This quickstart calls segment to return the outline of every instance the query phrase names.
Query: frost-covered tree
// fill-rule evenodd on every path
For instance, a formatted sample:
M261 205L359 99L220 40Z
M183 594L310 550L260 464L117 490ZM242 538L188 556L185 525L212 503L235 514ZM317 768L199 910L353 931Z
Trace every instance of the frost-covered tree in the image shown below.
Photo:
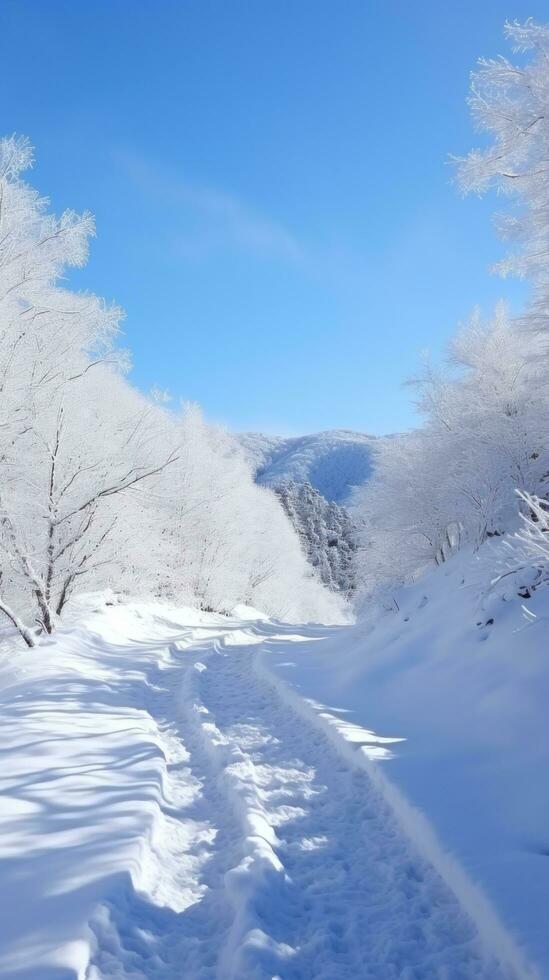
M361 564L367 589L408 580L430 564L443 564L463 543L477 549L490 537L514 536L519 520L516 490L522 502L522 520L527 522L516 540L536 552L545 547L544 509L549 490L549 367L546 328L549 322L549 29L529 21L525 24L506 24L506 33L520 58L520 65L503 58L481 61L472 78L471 106L476 125L492 137L488 145L458 161L459 179L464 190L482 193L492 188L511 199L511 208L497 221L502 235L514 244L498 271L529 277L533 287L533 300L526 318L511 319L502 304L487 325L476 315L454 340L449 353L449 370L440 373L427 368L418 380L419 406L426 419L423 428L395 439L384 440L378 447L376 472L372 481L356 495L356 505L367 526L368 561Z
M357 494L356 505L367 521L368 562L363 573L371 589L378 584L405 580L430 563L443 563L463 542L478 548L487 538L513 532L517 524L516 489L527 499L543 499L549 490L549 372L544 331L549 311L549 130L549 28L531 22L507 24L505 31L521 61L517 65L505 58L482 60L472 77L470 104L477 127L492 137L488 145L457 161L461 188L480 193L493 189L511 199L511 208L497 220L500 233L513 244L510 252L497 268L503 274L513 273L530 278L534 292L528 318L529 330L524 330L524 319L512 321L501 306L487 326L476 316L452 343L449 359L454 372L438 373L427 369L419 381L419 405L427 420L422 429L379 445L377 472L369 485Z
M165 527L163 572L158 586L161 593L195 596L204 608L227 610L239 602L245 602L275 616L293 620L341 616L342 605L321 587L308 566L296 536L273 491L257 486L241 448L227 432L206 424L195 405L185 410L177 424L179 429L180 457L169 477L176 493L163 501L168 513L162 519Z
M357 549L358 533L350 514L343 506L328 501L308 483L301 484L293 481L277 489L277 493L283 506L300 538L303 551L318 577L327 587L346 596L350 596L354 590L354 556Z
M404 582L429 564L442 564L464 543L477 548L487 539L513 530L517 522L516 489L543 496L549 485L549 364L543 355L543 343L537 333L525 333L500 305L491 321L485 325L476 314L450 345L450 372L435 372L427 368L418 382L420 408L427 420L420 430L379 442L374 478L354 496L357 509L366 523L367 562L363 562L369 589L379 582Z
M25 450L16 467L17 500L5 500L4 535L6 550L12 550L12 564L22 574L30 577L38 607L40 624L50 633L68 598L82 579L83 587L93 578L100 583L99 571L106 566L119 565L121 558L130 558L135 528L140 523L139 492L143 483L149 485L178 458L174 432L171 441L165 442L161 416L110 370L98 367L65 390L62 386L48 405L44 405L19 443ZM17 514L23 504L25 516L22 522L8 515Z
M510 273L529 278L535 291L529 318L534 327L547 327L549 322L549 116L547 110L549 102L549 26L537 24L531 19L523 23L506 23L505 33L519 59L517 64L504 57L481 59L472 77L470 104L474 120L479 130L486 132L491 138L487 148L473 150L466 157L457 160L459 180L463 190L484 193L491 189L510 198L512 207L496 218L502 237L514 244L508 255L496 268L504 275Z
M121 311L92 295L69 292L62 283L67 268L85 263L93 219L66 211L59 219L48 212L47 202L23 181L20 174L33 161L28 141L14 138L0 142L0 610L32 646L38 629L50 633L72 594L115 584L121 590L174 596L217 609L231 608L236 602L249 601L276 615L319 619L342 616L342 608L310 576L296 536L273 495L258 488L229 436L206 425L195 411L179 416L155 398L146 398L131 388L122 374L128 358L115 347Z
M0 495L0 529L4 560L2 570L2 603L4 611L13 619L4 595L11 592L20 607L24 589L21 579L32 586L31 590L37 600L42 599L43 591L39 586L40 571L34 565L34 543L41 535L45 515L34 525L24 483L38 497L39 466L38 455L49 452L40 440L39 427L45 424L43 414L64 387L77 384L94 362L108 356L116 330L119 313L92 297L72 295L56 284L65 267L82 264L86 260L88 237L94 231L91 217L67 212L58 219L46 212L46 202L20 180L20 174L33 160L27 140L12 138L0 142L0 389L2 397L0 413L0 461L3 473ZM25 480L25 471L31 472L30 481ZM27 629L25 639L29 643L30 634Z
M94 228L91 217L67 212L58 219L46 212L46 202L20 179L20 170L32 162L28 141L11 138L0 143L0 388L2 396L0 427L0 463L3 475L0 492L0 547L4 558L1 589L19 607L28 609L31 596L40 626L50 633L76 581L107 562L118 519L112 498L130 489L173 459L175 450L156 450L150 409L135 404L137 398L116 372L124 360L113 348L121 312L93 296L70 293L59 284L65 268L85 262L88 239Z

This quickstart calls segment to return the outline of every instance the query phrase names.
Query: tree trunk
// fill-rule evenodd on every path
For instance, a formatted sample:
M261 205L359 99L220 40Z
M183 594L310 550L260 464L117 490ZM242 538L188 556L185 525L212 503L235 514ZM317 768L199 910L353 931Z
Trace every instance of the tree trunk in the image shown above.
M42 591L37 589L35 592L35 596L39 607L42 623L46 632L50 635L54 632L55 626L50 607Z
M65 579L57 605L56 610L56 615L60 616L68 597L69 588L72 583L72 577L69 576Z
M0 599L0 611L10 620L17 630L28 647L32 648L36 645L35 640L31 632L19 618L15 612L4 602Z

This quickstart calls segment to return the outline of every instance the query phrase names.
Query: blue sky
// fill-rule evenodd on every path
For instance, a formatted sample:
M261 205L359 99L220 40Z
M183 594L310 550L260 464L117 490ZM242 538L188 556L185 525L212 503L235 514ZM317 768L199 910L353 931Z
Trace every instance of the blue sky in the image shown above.
M202 404L208 416L234 428L291 434L340 427L379 433L401 429L417 422L402 380L413 374L423 349L439 357L447 339L476 304L488 311L501 294L517 307L525 295L524 286L490 277L488 267L502 252L489 220L496 202L461 198L451 180L448 153L464 153L477 141L465 105L469 72L478 56L509 52L501 32L505 18L546 17L546 3L492 0L446 4L433 0L158 0L1 0L0 45L4 82L0 96L2 131L28 134L37 149L32 181L56 207L92 210L99 230L87 268L71 275L71 283L116 300L127 310L124 341L134 353L133 381L146 391L154 384Z

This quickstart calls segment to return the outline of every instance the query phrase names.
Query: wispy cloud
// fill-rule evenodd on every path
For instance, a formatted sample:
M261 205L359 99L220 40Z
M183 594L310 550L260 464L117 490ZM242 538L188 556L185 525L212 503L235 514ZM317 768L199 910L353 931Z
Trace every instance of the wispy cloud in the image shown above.
M261 258L276 258L292 263L301 263L305 258L305 250L295 236L283 225L251 206L237 195L222 189L190 181L184 176L169 172L132 153L116 152L117 161L133 184L146 194L174 209L179 219L179 227L174 228L177 247L182 254L191 257L201 257L214 251L228 249L243 251Z

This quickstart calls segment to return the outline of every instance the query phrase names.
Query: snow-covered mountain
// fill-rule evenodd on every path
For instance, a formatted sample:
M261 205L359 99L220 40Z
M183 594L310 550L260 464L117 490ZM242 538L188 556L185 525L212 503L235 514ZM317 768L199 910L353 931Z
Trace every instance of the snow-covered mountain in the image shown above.
M346 430L330 430L314 434L289 438L253 433L240 434L239 439L254 469L257 482L270 487L279 487L292 482L309 483L329 501L344 502L348 497L352 487L364 483L372 472L372 450L377 438L370 435Z

